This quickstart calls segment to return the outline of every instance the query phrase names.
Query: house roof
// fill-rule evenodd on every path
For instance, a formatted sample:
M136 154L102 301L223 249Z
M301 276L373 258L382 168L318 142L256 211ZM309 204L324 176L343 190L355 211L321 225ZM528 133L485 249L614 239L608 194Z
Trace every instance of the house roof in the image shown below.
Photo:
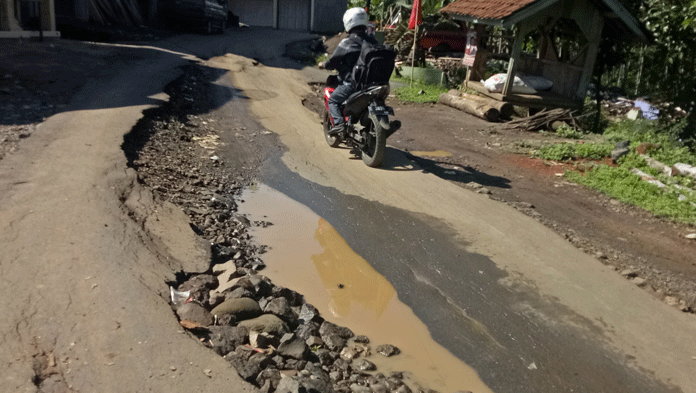
M493 24L509 27L560 1L558 0L457 0L444 7L439 11L452 15L458 19L473 21L479 23ZM642 40L646 40L645 30L640 25L638 21L616 0L588 0L603 12L609 23L624 30L629 31Z
M538 0L459 0L451 3L441 9L441 12L471 17L481 19L504 19L517 11Z

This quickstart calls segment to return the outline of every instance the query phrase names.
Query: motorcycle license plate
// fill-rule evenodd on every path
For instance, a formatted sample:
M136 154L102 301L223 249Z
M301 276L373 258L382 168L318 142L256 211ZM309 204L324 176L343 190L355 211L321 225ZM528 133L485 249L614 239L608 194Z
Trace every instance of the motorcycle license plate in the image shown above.
M369 109L371 114L380 116L385 115L394 115L394 112L392 107L386 106L370 106Z

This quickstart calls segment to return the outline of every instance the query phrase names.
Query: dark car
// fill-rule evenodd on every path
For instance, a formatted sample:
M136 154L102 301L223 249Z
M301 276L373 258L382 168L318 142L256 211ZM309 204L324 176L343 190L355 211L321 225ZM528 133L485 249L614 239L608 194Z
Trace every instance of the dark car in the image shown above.
M187 27L191 26L198 27L203 27L208 34L215 32L223 32L227 22L228 12L227 0L173 0L169 3L172 7L168 10L172 21L178 24L182 27Z

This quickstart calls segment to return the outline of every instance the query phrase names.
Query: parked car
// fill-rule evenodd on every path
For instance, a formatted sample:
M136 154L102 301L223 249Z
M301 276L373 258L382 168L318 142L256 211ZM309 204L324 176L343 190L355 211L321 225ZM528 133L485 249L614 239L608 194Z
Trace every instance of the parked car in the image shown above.
M227 0L174 0L169 4L172 4L169 14L172 21L178 24L186 24L182 27L203 27L206 33L211 34L214 32L223 32L227 23L228 13L228 9Z

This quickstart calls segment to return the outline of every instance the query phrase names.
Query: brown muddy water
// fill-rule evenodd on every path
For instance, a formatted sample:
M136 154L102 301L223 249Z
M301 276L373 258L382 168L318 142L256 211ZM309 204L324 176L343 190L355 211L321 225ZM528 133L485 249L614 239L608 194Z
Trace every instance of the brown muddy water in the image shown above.
M376 353L367 358L378 366L378 372L404 371L412 388L433 389L442 392L470 391L474 393L492 392L472 369L433 340L426 327L405 304L401 303L393 286L366 261L355 252L329 223L305 206L266 185L258 185L244 192L238 211L253 221L268 221L274 224L265 228L257 227L251 232L258 243L269 246L268 251L261 256L268 267L261 273L272 279L275 284L291 288L303 294L308 302L318 308L324 318L336 324L349 327L354 333L369 336L373 348L382 344L394 344L402 350L401 354L388 359Z

